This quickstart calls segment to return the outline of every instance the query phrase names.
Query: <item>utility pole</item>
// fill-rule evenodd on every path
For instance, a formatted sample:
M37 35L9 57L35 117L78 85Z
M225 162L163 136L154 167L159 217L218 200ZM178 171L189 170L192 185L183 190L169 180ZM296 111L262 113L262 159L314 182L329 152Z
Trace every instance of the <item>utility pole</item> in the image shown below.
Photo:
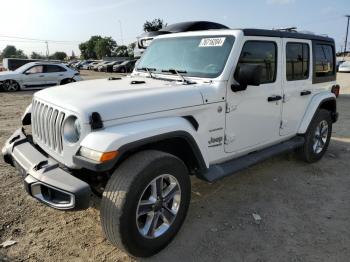
M121 20L118 20L120 27L120 31L121 37L122 45L124 45L123 32L122 28L122 24Z
M49 50L48 41L45 41L46 45L46 56L48 60L49 58Z
M345 17L347 17L347 27L345 40L344 53L344 57L347 50L348 35L349 28L350 16L350 15L346 15Z

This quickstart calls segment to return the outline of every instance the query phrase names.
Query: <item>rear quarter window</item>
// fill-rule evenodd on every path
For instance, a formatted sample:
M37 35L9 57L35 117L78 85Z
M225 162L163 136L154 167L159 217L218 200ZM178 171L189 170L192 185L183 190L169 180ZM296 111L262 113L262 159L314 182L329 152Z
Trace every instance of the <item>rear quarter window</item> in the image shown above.
M314 83L319 83L333 81L336 79L335 60L335 53L334 44L331 43L315 42L313 44L313 52L314 60L313 58L314 63L313 67L314 71L313 80Z

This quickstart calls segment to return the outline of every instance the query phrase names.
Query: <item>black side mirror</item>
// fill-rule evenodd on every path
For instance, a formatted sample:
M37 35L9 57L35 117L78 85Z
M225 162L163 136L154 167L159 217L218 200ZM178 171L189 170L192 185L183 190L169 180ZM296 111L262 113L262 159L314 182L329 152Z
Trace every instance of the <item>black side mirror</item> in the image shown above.
M250 85L254 86L258 86L261 84L262 66L253 64L240 64L237 68L234 76L239 85L232 85L231 88L233 92L241 91L246 90L247 86Z

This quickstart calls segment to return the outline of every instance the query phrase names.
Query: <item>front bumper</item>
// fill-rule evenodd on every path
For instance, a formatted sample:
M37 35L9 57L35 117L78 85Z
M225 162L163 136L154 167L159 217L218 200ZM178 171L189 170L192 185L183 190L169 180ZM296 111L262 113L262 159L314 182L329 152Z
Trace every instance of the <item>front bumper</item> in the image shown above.
M56 209L63 210L80 210L87 209L89 206L92 192L90 186L85 182L75 177L68 172L59 167L58 163L52 159L45 156L30 142L23 129L17 129L14 133L7 141L2 150L4 161L14 166L24 178L24 183L27 193L41 202Z

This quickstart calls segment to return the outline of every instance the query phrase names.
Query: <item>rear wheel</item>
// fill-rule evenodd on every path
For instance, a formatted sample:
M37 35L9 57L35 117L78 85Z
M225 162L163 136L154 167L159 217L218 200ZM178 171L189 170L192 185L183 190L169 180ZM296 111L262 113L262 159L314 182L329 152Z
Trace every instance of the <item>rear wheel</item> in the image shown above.
M310 163L315 162L321 159L325 153L328 147L330 141L332 130L332 121L331 116L329 111L320 108L316 114L310 125L309 129L305 135L305 141L304 146L300 148L299 153L303 160Z
M176 234L180 228L185 218L190 200L190 181L188 171L184 163L179 159L172 155L158 151L148 150L136 154L125 161L114 173L107 184L102 200L101 207L101 217L102 227L108 240L129 253L134 256L143 257L148 257L158 252L168 244Z
M63 85L75 82L76 81L72 78L68 78L70 79L65 79L61 81L60 85Z
M3 89L4 91L13 92L19 91L20 87L18 83L14 80L8 80L4 81L3 85Z

